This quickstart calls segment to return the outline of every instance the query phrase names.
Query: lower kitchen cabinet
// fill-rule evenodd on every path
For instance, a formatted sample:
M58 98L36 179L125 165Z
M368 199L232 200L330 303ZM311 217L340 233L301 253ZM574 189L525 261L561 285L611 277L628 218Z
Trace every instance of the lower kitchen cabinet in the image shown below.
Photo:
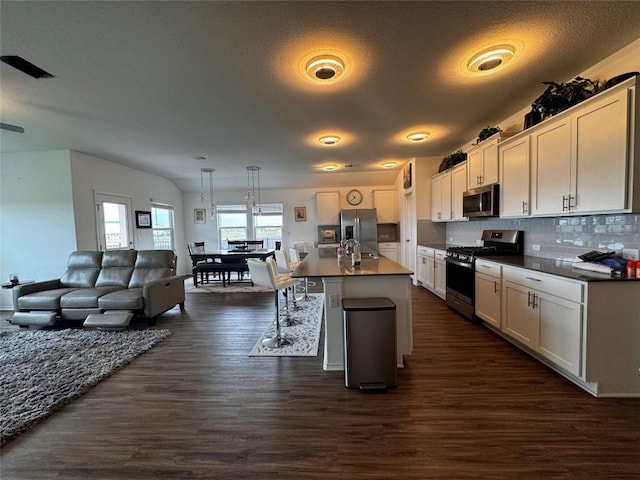
M417 246L417 280L424 287L442 298L446 298L446 265L444 259L446 255L446 251L422 246Z
M577 282L519 269L504 267L503 295L503 316L502 331L524 345L532 349L572 375L581 376L581 367L583 308L583 294L584 284Z
M446 262L445 264L446 251L440 250L434 250L434 290L436 294L442 298L446 298Z
M475 269L475 313L478 317L491 324L497 328L501 328L501 297L502 293L501 282L501 266L497 264L480 259L477 259Z

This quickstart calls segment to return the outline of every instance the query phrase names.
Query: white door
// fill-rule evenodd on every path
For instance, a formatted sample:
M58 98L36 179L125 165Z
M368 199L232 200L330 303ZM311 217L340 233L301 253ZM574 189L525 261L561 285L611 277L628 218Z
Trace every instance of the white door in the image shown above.
M415 272L416 247L414 235L414 231L416 223L415 218L415 207L413 193L409 192L404 195L404 207L403 216L402 235L403 239L402 246L403 266Z
M98 249L102 251L113 250L121 250L134 248L133 237L132 206L131 198L123 196L95 193L96 207L96 218L98 237Z

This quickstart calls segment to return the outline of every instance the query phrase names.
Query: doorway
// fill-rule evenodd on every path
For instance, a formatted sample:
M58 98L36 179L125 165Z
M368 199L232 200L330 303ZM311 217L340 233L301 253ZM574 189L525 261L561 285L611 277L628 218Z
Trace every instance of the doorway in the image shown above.
M131 249L134 245L133 239L132 206L132 201L130 197L97 193L95 194L96 206L96 217L97 229L98 249L102 251Z

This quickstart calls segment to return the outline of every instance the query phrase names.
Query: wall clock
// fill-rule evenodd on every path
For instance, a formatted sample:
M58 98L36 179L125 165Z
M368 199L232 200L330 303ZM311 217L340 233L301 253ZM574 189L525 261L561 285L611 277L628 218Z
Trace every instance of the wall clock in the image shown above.
M347 195L347 202L351 205L355 206L360 204L363 200L363 196L361 192L356 189L352 189L354 190L349 191Z

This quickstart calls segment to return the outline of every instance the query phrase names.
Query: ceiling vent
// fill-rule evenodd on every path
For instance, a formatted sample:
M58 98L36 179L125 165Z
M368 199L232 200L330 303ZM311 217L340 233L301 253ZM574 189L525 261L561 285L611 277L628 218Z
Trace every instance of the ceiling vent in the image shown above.
M32 77L37 79L44 78L54 78L53 75L38 67L30 62L19 56L1 56L0 61L7 64L28 75Z

